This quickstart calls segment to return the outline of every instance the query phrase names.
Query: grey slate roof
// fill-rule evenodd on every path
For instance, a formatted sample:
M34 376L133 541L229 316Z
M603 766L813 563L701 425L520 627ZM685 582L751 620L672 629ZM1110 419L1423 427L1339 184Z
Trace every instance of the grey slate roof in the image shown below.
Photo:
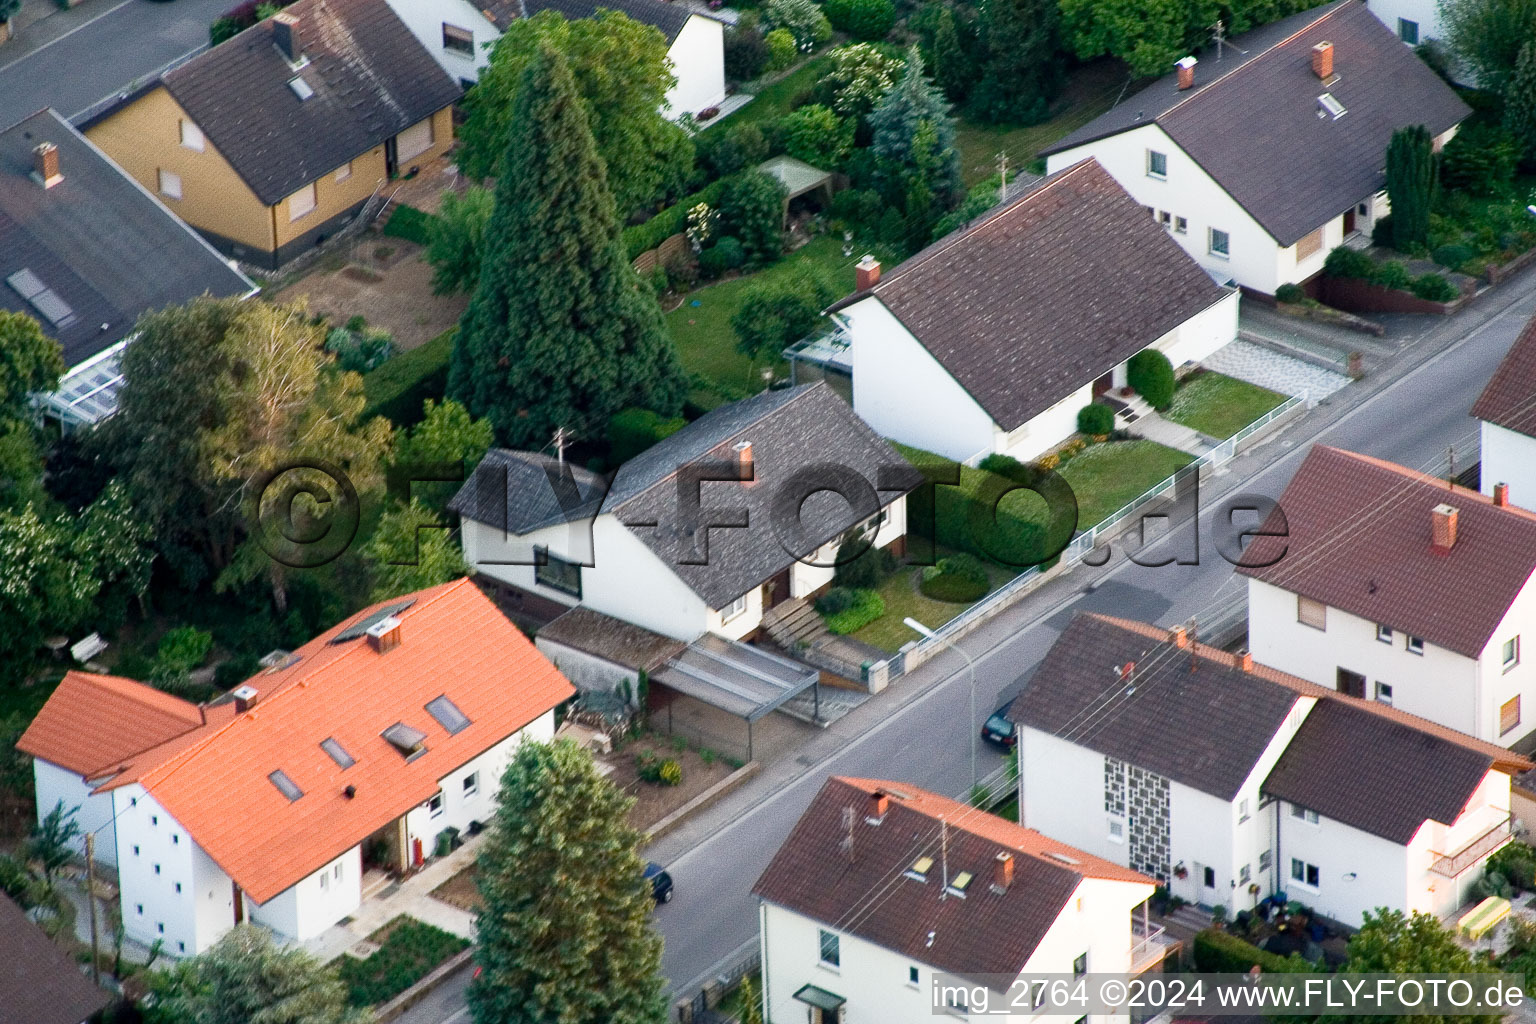
M1154 121L1284 247L1385 187L1384 156L1391 134L1398 128L1422 123L1436 136L1458 123L1471 112L1456 94L1358 0L1340 0L1232 38L1219 56L1209 46L1195 68L1195 87L1178 91L1175 74L1166 76L1048 148L1043 155L1056 153ZM1333 42L1336 82L1325 86L1311 71L1311 48L1321 41ZM1318 96L1330 92L1347 110L1339 119L1318 116Z
M895 268L871 290L837 302L833 311L872 296L883 304L1004 430L1013 430L1150 345L1227 295L1095 160L1089 159L1053 176L982 221L949 236Z
M1201 646L1197 659L1141 625L1082 613L1062 633L1008 712L1010 720L1057 736L1228 801L1234 797L1298 699L1297 693L1233 666L1230 655ZM1115 671L1128 662L1138 666L1132 673L1133 693L1116 683Z
M675 41L691 16L696 13L681 3L670 3L659 0L522 0L528 17L546 10L556 10L568 19L590 18L600 9L613 10L641 23L653 26L660 30L670 44Z
M1473 796L1493 764L1490 756L1366 711L1349 701L1324 699L1314 706L1262 786L1267 793L1397 844L1406 845L1427 819L1451 825Z
M653 672L669 659L683 652L687 645L679 641L602 613L579 604L539 629L537 639L564 645L636 671Z
M220 297L248 294L257 287L53 110L42 110L0 131L0 308L36 316L46 332L61 343L67 365L75 366L125 338L140 314L207 293ZM55 326L5 280L27 268L71 309L75 319ZM44 141L57 145L63 181L46 190L32 176L34 148Z
M311 62L295 72L274 43L270 18L164 75L161 82L262 202L269 206L454 102L461 90L383 0L300 0L284 10L299 19L303 53ZM287 83L300 76L314 93L301 101Z
M859 523L917 485L917 472L886 442L873 432L828 385L821 382L770 392L715 409L622 466L602 509L623 523L712 608L719 609ZM678 469L693 462L734 460L736 443L751 442L755 469L754 483L710 482L700 485L703 509L741 508L746 512L746 528L711 528L697 545L708 564L689 564L696 545L679 507ZM830 491L819 492L804 502L800 517L803 533L795 535L793 513L774 508L773 500L791 492L784 486L795 478L827 481L838 472L850 473L868 483L868 507L856 509Z
M524 534L547 526L590 518L596 514L606 489L606 481L583 467L564 463L540 453L494 448L479 462L466 483L449 503L448 509L464 517L515 534Z
M107 992L93 985L70 956L46 936L10 898L0 893L0 960L5 966L0 975L0 1011L4 1020L34 1024L78 1024L107 1006L112 998Z

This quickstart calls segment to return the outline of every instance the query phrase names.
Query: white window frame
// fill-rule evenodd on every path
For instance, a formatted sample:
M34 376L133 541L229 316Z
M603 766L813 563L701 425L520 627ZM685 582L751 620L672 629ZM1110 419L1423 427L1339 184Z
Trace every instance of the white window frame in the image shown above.
M157 172L157 191L163 197L178 200L183 199L183 182L181 176L175 172L164 168L159 168Z
M1517 695L1502 703L1499 708L1499 735L1504 736L1520 727L1522 720L1522 704L1521 695ZM1514 718L1506 727L1505 723L1505 711L1512 704L1514 708Z
M445 21L442 25L442 47L445 52L473 58L475 52L473 31L456 25L451 24ZM450 31L466 36L467 40L455 40L455 42L462 42L464 46L450 45Z
M1182 235L1187 233L1188 225L1187 218L1180 216L1175 216L1174 223L1174 233Z
M1261 850L1259 854L1258 867L1258 871L1262 873L1266 872L1270 869L1271 851L1267 850Z
M1116 818L1110 818L1108 822L1108 839L1113 842L1122 844L1125 840L1124 829L1124 822Z
M1302 820L1311 825L1319 825L1319 817L1316 811L1306 808L1300 805L1291 804L1291 816Z
M1291 861L1290 881L1294 884L1313 892L1320 891L1321 870L1319 866L1292 856ZM1307 881L1307 875L1315 876L1316 881ZM1298 877L1298 868L1301 873Z
M1250 817L1249 809L1250 803L1246 797L1238 801L1238 820L1239 824L1247 821Z
M286 201L290 223L301 219L317 209L317 194L315 182L310 182L299 190L287 197ZM308 205L303 205L307 199Z
M1502 669L1506 672L1516 667L1520 662L1520 635L1517 634L1503 643L1501 650L1501 661Z
M443 791L440 788L436 793L431 796L426 803L430 819L442 816L445 808L445 799Z
M1231 241L1229 232L1212 227L1208 229L1208 254L1221 259L1231 259ZM1217 249L1217 235L1224 239L1225 249Z
M827 929L818 929L818 963L821 967L835 971L840 970L841 958L841 943L839 934ZM826 955L830 947L833 959L827 959Z
M742 594L729 605L721 610L721 619L722 623L728 622L738 617L746 612L748 604L748 595Z
M1249 863L1243 863L1240 868L1238 881L1240 885L1246 885L1250 883L1251 879L1251 867Z
M199 126L188 118L180 118L179 123L179 132L180 144L183 148L202 153L205 149L205 138Z
M1148 148L1146 160L1146 174L1154 180L1167 181L1167 154ZM1155 166L1160 162L1163 170L1158 171Z
M1422 637L1408 635L1405 644L1405 649L1408 653L1423 656L1425 648L1425 643Z
M1393 702L1393 698L1394 694L1393 685L1378 680L1374 682L1375 699L1379 702L1391 706Z
M466 775L463 780L463 795L467 797L476 795L479 791L478 778L478 771Z
M1381 624L1376 624L1376 638L1378 642L1386 643L1390 645L1394 643L1395 633L1391 627Z
M353 161L350 160L335 170L334 179L337 182L342 182L351 178L353 173Z

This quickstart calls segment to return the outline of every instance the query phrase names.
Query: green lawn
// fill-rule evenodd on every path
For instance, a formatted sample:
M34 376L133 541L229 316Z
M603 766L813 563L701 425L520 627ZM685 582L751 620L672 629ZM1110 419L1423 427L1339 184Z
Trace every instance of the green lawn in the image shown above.
M830 67L830 57L824 53L810 59L782 78L756 91L750 84L743 91L753 92L753 99L737 111L707 127L704 131L715 130L718 125L734 126L747 123L773 120L790 112L794 102L800 95L813 88Z
M1069 461L1060 471L1074 490L1079 506L1078 529L1085 529L1100 522L1192 460L1190 454L1146 440L1132 440L1093 445Z
M761 366L754 367L749 359L736 350L736 339L730 323L749 285L791 273L798 267L809 265L826 274L833 283L853 287L853 265L859 257L843 257L840 239L826 236L815 239L763 271L697 289L686 296L682 304L665 318L685 371L702 376L709 384L694 391L693 399L708 408L762 390Z
M464 939L420 921L401 915L370 936L370 941L380 942L380 948L365 961L344 954L336 961L341 979L348 987L350 1004L361 1007L373 1006L393 998L470 944Z
M1169 410L1163 413L1164 418L1187 426L1215 439L1224 440L1285 401L1287 396L1210 370L1187 380L1178 387Z
M996 173L998 152L1006 152L1012 168L1024 167L1045 147L1108 110L1121 94L1126 82L1126 67L1118 61L1104 59L1083 66L1073 71L1064 90L1053 106L1053 117L1039 124L1019 127L983 125L961 118L957 135L957 146L961 157L963 182L970 186Z
M886 614L880 618L850 635L854 638L893 653L906 643L920 638L902 622L905 617L911 617L931 628L935 628L956 617L971 605L933 600L918 591L917 582L924 566L908 566L892 575L878 590L885 604ZM992 590L1016 575L1013 570L987 565ZM940 557L950 552L940 551Z

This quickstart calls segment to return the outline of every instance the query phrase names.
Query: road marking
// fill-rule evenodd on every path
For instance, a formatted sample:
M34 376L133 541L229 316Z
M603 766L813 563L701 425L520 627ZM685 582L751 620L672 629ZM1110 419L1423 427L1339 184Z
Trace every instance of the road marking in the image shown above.
M453 1024L469 1013L469 1008L467 1004L442 1021L441 1024Z
M91 19L64 33L55 39L5 65L0 65L0 74L43 52L48 48L75 33L94 24L136 0L121 0L117 4Z

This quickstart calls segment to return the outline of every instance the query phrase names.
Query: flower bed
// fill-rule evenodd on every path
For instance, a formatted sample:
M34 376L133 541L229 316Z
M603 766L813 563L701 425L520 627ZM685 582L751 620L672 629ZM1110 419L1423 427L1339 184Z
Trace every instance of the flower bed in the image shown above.
M372 1006L387 1001L417 982L439 965L469 946L468 940L402 914L368 938L381 947L364 961L346 955L339 960L339 974L349 989L349 1002L358 1007Z

